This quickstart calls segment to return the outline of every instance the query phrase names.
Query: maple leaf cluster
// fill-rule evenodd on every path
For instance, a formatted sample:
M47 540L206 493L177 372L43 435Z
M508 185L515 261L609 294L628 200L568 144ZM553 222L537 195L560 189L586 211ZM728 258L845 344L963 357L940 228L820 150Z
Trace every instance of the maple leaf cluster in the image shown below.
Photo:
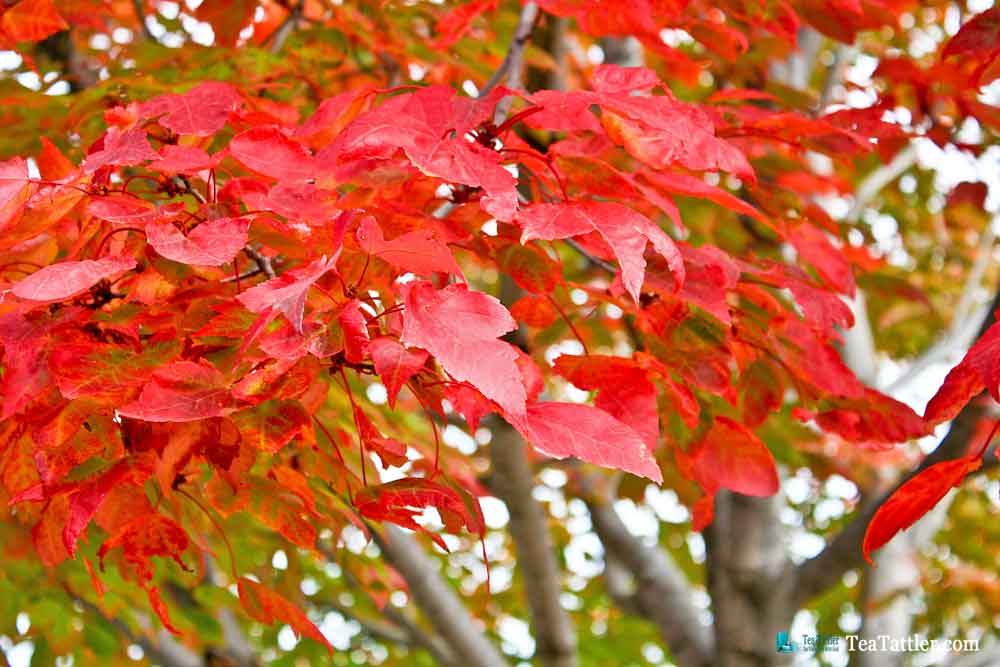
M20 156L0 163L0 298L2 489L48 567L77 555L82 541L100 535L99 565L110 559L143 590L166 628L176 630L156 585L155 556L197 569L195 527L244 511L297 547L313 549L351 524L366 533L370 522L389 521L447 542L418 519L426 508L436 509L447 532L485 536L478 498L487 493L469 460L441 444L438 423L461 417L470 432L503 419L544 459L574 459L662 482L665 470L687 482L696 530L709 525L719 490L766 497L780 488L776 457L755 431L778 411L852 443L884 445L925 436L977 395L1000 384L994 326L951 373L923 416L858 381L834 347L854 319L844 300L878 260L840 240L841 228L811 197L842 186L835 176L808 178L806 151L843 161L896 149L910 138L883 118L884 107L810 114L785 109L767 92L731 87L700 103L679 98L652 68L600 65L580 89L524 91L497 86L474 98L443 85L382 87L365 83L322 100L303 122L297 106L217 80L104 110L104 130L77 164L48 141L30 163ZM711 3L669 3L639 11L546 0L538 5L555 16L570 16L591 35L633 34L682 72L694 66L657 36L664 25L682 24L719 53L737 56L748 48L745 34L699 16ZM865 555L926 511L980 462L971 457L929 468L882 508L865 542ZM794 36L798 17L842 41L878 24L879 1L798 4L756 22ZM694 243L677 199L707 202L717 218L786 245L792 254L759 254L733 244ZM249 615L265 623L280 620L320 642L324 637L291 601L244 575L229 553L238 594ZM996 9L966 24L944 51L944 58L972 52L990 60L970 76L983 84L997 78ZM65 26L54 4L25 0L0 15L5 41L37 41ZM438 18L434 48L448 49L496 2L472 2ZM236 43L245 17L218 28L219 40ZM376 382L385 390L385 409L366 399ZM383 483L378 471L405 467L405 478ZM586 400L569 400L567 387L583 390Z

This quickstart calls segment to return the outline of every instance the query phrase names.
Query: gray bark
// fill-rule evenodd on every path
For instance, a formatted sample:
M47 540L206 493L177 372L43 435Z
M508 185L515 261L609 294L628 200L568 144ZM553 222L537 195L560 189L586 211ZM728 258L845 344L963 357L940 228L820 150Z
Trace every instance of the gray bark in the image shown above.
M545 667L573 667L577 664L575 632L569 616L560 603L562 577L543 508L533 497L534 480L525 451L525 444L511 426L495 422L493 426L493 438L490 449L493 471L491 487L504 502L510 515L509 530L517 551L517 567L521 570L524 581L524 590L531 616L531 625L536 644L535 658Z
M373 536L386 559L403 577L416 604L422 610L433 627L449 646L453 655L463 664L478 667L506 667L507 663L495 647L487 638L481 626L475 621L458 596L438 571L436 562L427 554L413 537L393 525L387 525L383 536L374 531Z
M790 664L790 654L778 654L775 649L775 636L778 631L788 630L797 607L794 603L795 578L790 576L785 536L778 514L782 501L781 495L768 498L753 498L723 491L717 495L714 522L705 530L709 590L711 595L715 629L715 654L711 664L716 667L753 667Z
M609 590L616 585L614 575L618 563L634 577L635 589L621 604L627 603L631 610L654 622L676 662L684 667L707 667L711 665L712 631L699 620L699 611L691 601L691 586L685 575L662 549L644 544L630 532L609 502L592 502L588 503L593 526L604 547Z

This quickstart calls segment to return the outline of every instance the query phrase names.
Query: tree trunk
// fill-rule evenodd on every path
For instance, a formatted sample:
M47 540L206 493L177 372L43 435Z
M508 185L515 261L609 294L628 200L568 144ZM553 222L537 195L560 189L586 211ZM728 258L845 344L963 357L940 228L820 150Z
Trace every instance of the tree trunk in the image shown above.
M780 495L770 498L754 498L722 491L716 497L715 519L705 532L708 559L707 564L708 586L712 599L715 629L715 655L712 664L717 667L763 667L789 665L794 654L777 652L775 642L778 631L788 631L795 612L793 601L794 578L790 575L785 535L777 515L782 501Z

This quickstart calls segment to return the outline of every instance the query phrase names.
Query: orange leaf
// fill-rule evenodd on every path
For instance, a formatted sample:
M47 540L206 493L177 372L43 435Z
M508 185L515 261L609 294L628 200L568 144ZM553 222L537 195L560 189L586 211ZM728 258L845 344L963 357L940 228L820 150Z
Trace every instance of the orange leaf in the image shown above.
M760 496L770 496L778 491L779 483L773 456L765 444L751 431L739 423L724 417L718 417L705 437L692 452L694 474L696 479L710 494L722 487L745 495Z
M4 12L0 21L0 26L9 38L16 42L28 41L35 42L42 40L55 33L70 27L56 9L51 0L23 0Z
M406 528L425 533L444 550L448 551L447 546L439 534L428 531L414 520L425 507L433 507L438 510L446 530L456 534L462 527L474 534L483 535L485 526L477 500L464 498L458 491L428 479L418 478L404 478L380 485L367 487L355 494L354 503L357 512L367 518L378 521L389 521Z
M83 561L95 591L99 599L102 599L105 591L103 584L99 577L97 575L89 558L84 555Z
M296 632L300 635L309 637L323 644L332 656L333 648L318 629L299 608L273 590L246 578L240 578L238 582L238 590L241 603L245 611L253 618L263 623L272 624L278 621L286 623Z
M50 141L45 137L40 137L42 147L42 151L35 159L38 166L41 177L47 180L57 180L65 177L76 171L77 167Z
M69 506L68 495L61 494L51 499L43 512L41 518L32 531L32 537L35 548L43 564L47 567L54 567L69 557L69 553L62 539L63 529L69 518Z
M168 610L166 605L160 596L158 589L155 587L149 587L147 591L148 598L151 606L165 628L173 634L178 636L182 634L172 623L169 616Z
M122 547L125 562L132 568L139 583L145 586L153 578L153 566L150 559L154 556L170 557L178 563L182 568L187 569L180 557L190 544L190 539L182 527L172 519L160 514L140 516L122 527L118 532L107 539L98 550L99 562L103 570L105 556L111 550L117 547Z
M233 47L237 44L241 31L251 23L258 4L257 0L235 0L231 2L205 2L198 6L195 15L199 20L209 23L212 27L218 44L228 47Z

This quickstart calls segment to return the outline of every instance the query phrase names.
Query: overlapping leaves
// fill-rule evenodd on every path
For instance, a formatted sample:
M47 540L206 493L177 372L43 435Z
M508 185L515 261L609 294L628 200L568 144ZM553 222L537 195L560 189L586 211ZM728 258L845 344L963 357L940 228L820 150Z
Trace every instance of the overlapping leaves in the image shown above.
M853 266L810 220L790 229L735 195L701 180L699 172L724 172L754 187L755 171L733 136L787 140L766 116L744 110L732 127L709 107L678 100L652 70L600 67L593 72L591 90L518 94L499 88L476 100L439 85L410 90L358 90L327 101L305 122L262 97L214 81L107 112L108 130L89 147L79 169L61 165L62 183L33 181L23 160L8 161L0 170L0 224L52 248L34 255L30 243L10 246L23 275L2 285L3 419L16 422L16 473L4 478L7 496L43 507L34 526L35 544L49 565L73 556L97 526L107 534L98 553L102 559L121 549L123 571L146 591L154 611L172 628L149 558L179 556L190 547L191 518L169 503L151 520L102 521L102 512L128 504L149 513L148 491L176 500L196 488L224 518L244 513L302 549L315 549L322 530L386 520L444 539L417 519L428 507L437 510L447 531L484 535L476 480L460 457L441 448L435 423L427 431L401 426L406 411L445 416L455 410L475 430L491 412L508 421L544 458L573 458L660 481L668 461L702 488L701 517L719 489L764 496L778 489L775 457L753 430L784 404L782 391L742 403L742 423L730 414L760 382L794 386L821 428L859 439L901 439L922 434L926 422L864 388L835 355L836 327L848 323L838 296L854 290ZM802 267L779 265L671 237L686 233L674 195L709 201L768 226L799 250ZM291 600L239 574L238 595L249 614L263 622L281 621L319 642L324 637ZM613 341L577 302L581 295L617 310L642 354L611 356ZM533 295L508 308L485 275L497 268ZM548 367L546 347L573 334L586 353L560 356ZM384 469L406 469L407 478L385 483L367 478L373 454ZM964 395L995 383L976 361L977 376L947 391ZM593 395L593 402L562 400L556 375ZM546 148L529 144L517 131L563 133ZM849 135L801 118L801 128L850 143ZM499 101L518 97L509 123L494 125ZM134 175L157 185L142 197L123 184ZM386 411L360 397L376 395L374 377L385 387ZM116 434L99 452L91 432ZM64 240L52 231L65 218L73 234ZM601 271L581 278L579 259ZM80 476L77 466L107 464ZM606 350L586 354L596 338Z

